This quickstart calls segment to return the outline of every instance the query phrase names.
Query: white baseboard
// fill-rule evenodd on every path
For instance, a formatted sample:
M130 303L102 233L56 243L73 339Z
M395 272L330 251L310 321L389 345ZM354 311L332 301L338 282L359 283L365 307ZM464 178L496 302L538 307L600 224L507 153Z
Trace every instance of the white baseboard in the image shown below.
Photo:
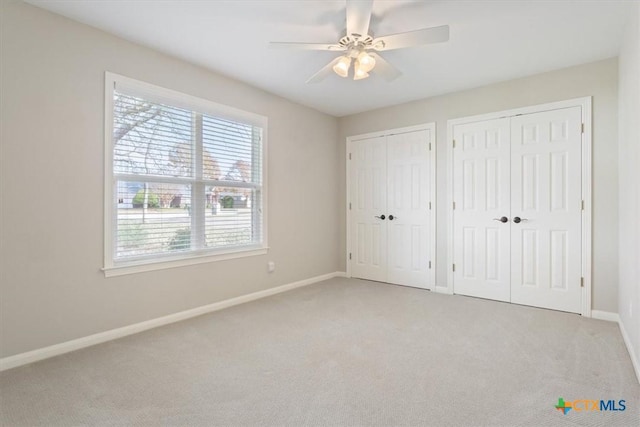
M333 272L253 293L210 304L138 323L99 333L38 349L0 359L0 371L2 371L66 353L137 333L161 326L177 322L226 308L266 297L336 277L345 277L345 272Z
M622 321L618 322L620 329L621 333L626 346L634 368L637 380L640 384L640 362L638 356L635 352L628 334L626 330Z
M601 320L610 321L618 323L623 339L632 362L633 367L638 381L640 384L640 363L632 345L629 337L622 321L618 313L609 312L596 310L592 310L592 318Z
M620 318L618 314L618 313L604 311L596 310L592 310L591 312L591 316L593 319L602 320L620 323Z

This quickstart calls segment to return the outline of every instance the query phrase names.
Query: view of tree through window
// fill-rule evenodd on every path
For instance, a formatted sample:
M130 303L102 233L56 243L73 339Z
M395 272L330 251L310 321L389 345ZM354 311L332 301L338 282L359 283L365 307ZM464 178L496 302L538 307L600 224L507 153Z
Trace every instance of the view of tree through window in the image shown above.
M205 252L260 244L262 240L262 130L256 126L231 121L190 110L152 101L115 90L113 97L113 170L115 198L115 261L194 252Z

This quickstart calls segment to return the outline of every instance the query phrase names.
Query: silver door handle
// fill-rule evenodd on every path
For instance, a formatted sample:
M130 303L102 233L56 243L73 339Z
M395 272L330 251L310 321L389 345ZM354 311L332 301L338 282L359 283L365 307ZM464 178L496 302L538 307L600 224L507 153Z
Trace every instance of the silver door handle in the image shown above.
M514 216L513 222L516 223L520 223L522 221L527 221L529 220L525 218L521 218L517 216L515 218Z
M502 218L493 218L494 221L498 221L504 223L508 222L508 218L504 216L500 217Z
M380 219L383 220L387 217L384 215L380 215L382 216L376 216L374 217Z

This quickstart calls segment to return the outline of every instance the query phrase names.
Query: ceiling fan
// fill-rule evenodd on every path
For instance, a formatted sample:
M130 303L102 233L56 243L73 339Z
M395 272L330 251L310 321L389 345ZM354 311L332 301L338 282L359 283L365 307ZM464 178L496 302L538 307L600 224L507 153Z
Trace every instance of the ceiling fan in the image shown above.
M271 42L269 47L339 52L343 54L333 60L308 79L306 83L317 83L327 77L332 71L344 78L348 77L353 63L353 80L360 80L369 77L369 72L373 71L389 81L393 80L402 74L376 52L392 50L433 43L445 42L449 40L449 25L444 25L374 38L369 31L373 0L346 0L346 35L335 44L287 42Z

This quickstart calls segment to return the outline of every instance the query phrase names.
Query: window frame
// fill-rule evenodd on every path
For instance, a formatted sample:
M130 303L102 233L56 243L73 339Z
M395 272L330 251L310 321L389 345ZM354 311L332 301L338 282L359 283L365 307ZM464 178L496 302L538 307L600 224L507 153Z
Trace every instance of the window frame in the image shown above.
M219 261L266 254L268 250L267 179L267 117L244 111L208 100L151 84L106 71L105 76L104 177L104 265L102 269L106 277L116 276L203 263ZM116 260L115 248L117 240L116 235L117 231L116 174L114 173L113 114L114 103L113 98L116 88L124 89L127 94L146 97L155 102L163 102L169 105L194 111L200 115L205 114L218 118L255 126L262 128L261 149L261 182L260 189L262 216L261 227L262 241L257 244L215 249L198 249L176 254L157 254L130 260ZM196 182L198 178L193 176L192 181Z

